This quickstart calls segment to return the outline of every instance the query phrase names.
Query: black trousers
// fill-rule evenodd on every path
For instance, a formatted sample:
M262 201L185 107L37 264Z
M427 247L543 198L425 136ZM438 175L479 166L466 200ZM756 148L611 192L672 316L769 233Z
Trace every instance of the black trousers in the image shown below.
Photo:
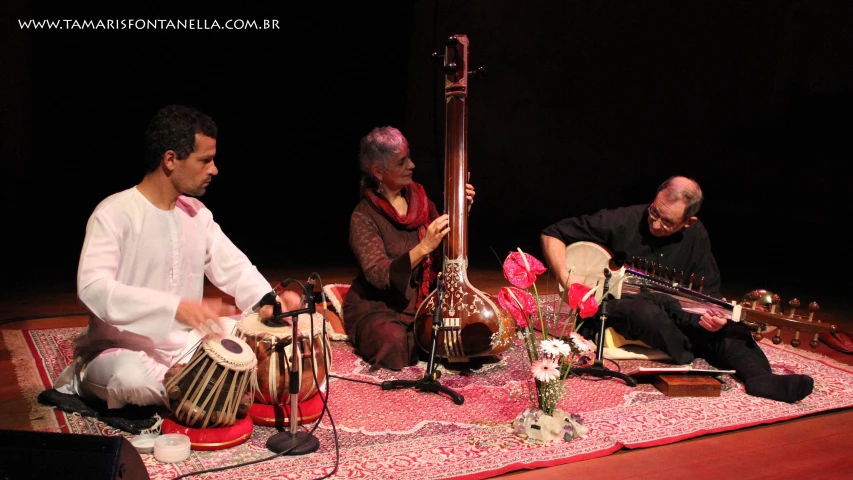
M698 357L704 359L713 366L720 369L734 369L743 382L751 378L771 373L771 368L765 355L751 336L751 331L742 324L730 321L718 332L709 332L699 325L700 315L684 311L676 299L666 294L644 292L619 299L608 299L604 307L607 315L607 325L626 338L641 341L668 354L678 364L688 364ZM600 313L593 322L586 321L579 333L593 340L600 328Z

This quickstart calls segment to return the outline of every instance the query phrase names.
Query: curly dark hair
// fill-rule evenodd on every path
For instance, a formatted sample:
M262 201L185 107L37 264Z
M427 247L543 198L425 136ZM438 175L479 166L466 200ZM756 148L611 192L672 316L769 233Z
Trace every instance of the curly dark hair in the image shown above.
M199 133L215 139L218 133L216 124L211 118L195 108L181 105L169 105L161 109L152 117L145 132L145 154L146 172L151 172L157 169L166 151L173 150L176 154L178 159L184 160L195 149L195 135Z

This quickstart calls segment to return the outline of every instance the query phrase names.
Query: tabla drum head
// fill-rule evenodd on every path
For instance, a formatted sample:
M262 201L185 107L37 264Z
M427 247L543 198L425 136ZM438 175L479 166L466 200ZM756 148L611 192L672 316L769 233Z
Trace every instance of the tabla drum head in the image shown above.
M245 336L273 336L279 338L292 338L293 332L292 324L278 325L268 321L261 321L259 314L255 313L247 316L241 319L238 324L238 331ZM317 336L322 332L323 326L323 315L320 313L315 313L310 316L306 313L298 314L298 319L297 328L300 335L305 336ZM292 317L288 317L285 321L292 321Z
M254 352L245 341L238 337L233 335L228 335L222 338L214 335L209 335L202 343L205 352L219 364L231 370L238 371L243 371L250 370L256 367L257 363L257 359Z

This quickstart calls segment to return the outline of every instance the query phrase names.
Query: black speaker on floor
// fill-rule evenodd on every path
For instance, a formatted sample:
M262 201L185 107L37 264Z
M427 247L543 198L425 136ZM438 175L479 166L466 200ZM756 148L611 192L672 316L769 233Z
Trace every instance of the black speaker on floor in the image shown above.
M0 430L0 480L40 479L137 480L151 480L140 455L126 438L118 436L106 436L6 430Z

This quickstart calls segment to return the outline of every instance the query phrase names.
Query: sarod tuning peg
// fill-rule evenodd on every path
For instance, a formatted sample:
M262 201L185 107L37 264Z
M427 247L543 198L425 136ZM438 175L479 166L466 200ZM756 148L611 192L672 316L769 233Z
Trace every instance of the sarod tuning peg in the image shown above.
M796 330L794 334L794 338L792 339L791 344L793 347L797 348L800 346L801 342L799 338L800 336L800 331Z
M771 297L770 312L775 314L781 301L781 297L777 294L773 294Z
M772 338L772 342L777 345L781 344L782 340L781 328L777 328L775 334Z
M793 318L795 314L796 310L800 305L800 301L796 298L794 298L788 302L791 308L788 317Z
M809 305L809 311L810 309L809 318L808 316L809 321L813 321L814 314L819 310L819 306L817 302L811 302ZM819 319L818 322L820 322Z

